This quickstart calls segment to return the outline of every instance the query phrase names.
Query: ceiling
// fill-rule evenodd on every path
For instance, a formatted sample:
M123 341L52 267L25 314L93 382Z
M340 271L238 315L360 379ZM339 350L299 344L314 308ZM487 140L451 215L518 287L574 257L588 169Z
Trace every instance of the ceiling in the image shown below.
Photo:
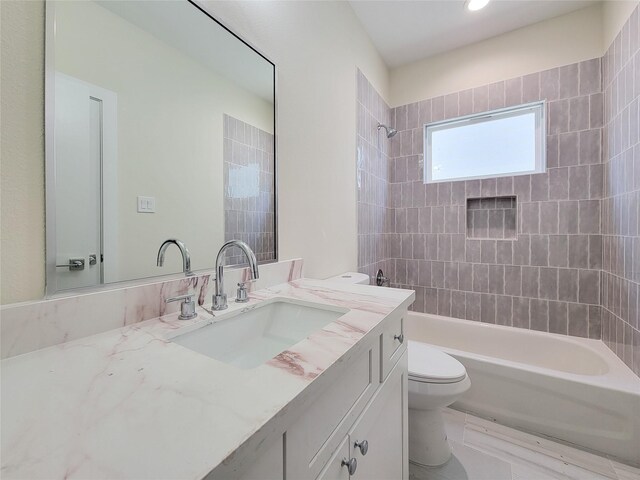
M598 0L492 0L482 11L470 12L464 6L465 0L425 0L421 1L393 0L349 0L350 4L387 65L392 68L467 45L591 5Z

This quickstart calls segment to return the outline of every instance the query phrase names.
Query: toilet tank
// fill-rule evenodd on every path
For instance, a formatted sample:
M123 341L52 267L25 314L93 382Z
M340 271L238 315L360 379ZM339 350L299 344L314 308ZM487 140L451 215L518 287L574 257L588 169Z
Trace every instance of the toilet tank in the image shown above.
M370 279L368 275L363 273L353 272L346 272L346 273L325 279L328 281L349 284L361 284L370 285Z

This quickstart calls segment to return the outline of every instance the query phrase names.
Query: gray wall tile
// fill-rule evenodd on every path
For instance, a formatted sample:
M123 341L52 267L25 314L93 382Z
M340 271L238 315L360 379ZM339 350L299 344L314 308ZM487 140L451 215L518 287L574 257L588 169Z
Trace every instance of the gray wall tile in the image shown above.
M571 98L569 104L569 131L577 131L584 130L589 128L589 95Z
M531 329L536 330L547 332L549 331L549 312L548 303L546 300L536 299L530 299L530 319Z
M507 296L503 295L496 295L496 324L507 326L512 326L512 297Z
M539 294L542 299L554 300L558 299L558 269L550 267L542 267L540 270L540 279Z
M530 328L530 307L529 302L531 301L527 298L519 297L512 297L513 307L513 312L512 323L514 327L525 328L527 329Z
M501 81L488 85L488 109L491 110L497 109L505 107L505 82Z
M558 299L562 301L571 302L578 302L578 269L558 269Z
M588 337L588 306L586 305L574 303L570 303L568 306L568 334L581 337Z
M526 297L533 298L539 298L539 267L522 267L522 295Z
M566 235L553 235L549 237L549 265L555 267L568 267L568 239Z
M549 250L549 237L545 235L533 235L530 237L531 241L531 265L542 266L548 266Z
M565 66L559 68L559 98L567 98L576 96L579 92L579 64L573 64Z
M638 310L637 289L628 288L633 269L626 251L634 252L633 241L627 249L624 240L606 243L601 239L618 227L623 234L638 233L638 209L631 208L620 199L640 189L640 181L629 174L640 161L634 159L632 142L639 136L628 132L602 137L613 117L621 119L624 111L620 102L605 111L599 58L394 108L387 113L400 133L387 143L382 170L388 173L377 177L378 170L371 170L378 190L387 189L386 202L381 211L358 208L358 258L371 261L365 268L383 264L394 271L394 284L417 290L416 310L518 327L598 338L614 320L608 320L612 310L628 318ZM538 99L548 100L547 173L424 185L422 181L422 124ZM507 217L508 210L487 197L515 195L514 215ZM618 303L610 301L600 312L600 289L617 292ZM363 96L359 95L358 121L369 111ZM599 268L612 270L611 279L601 285ZM378 151L368 138L363 138L372 159ZM386 238L384 250L370 240L376 235ZM378 252L389 254L393 267L387 266ZM383 225L383 230L364 232L373 225ZM470 208L469 199L473 199L479 208ZM633 151L626 158L622 148ZM366 129L358 127L359 136Z
M517 105L523 103L522 97L523 87L522 85L523 81L522 77L517 77L519 78L510 79L505 82L505 99L507 105Z
M467 292L466 295L466 318L469 320L480 321L481 317L481 294L477 293Z
M551 301L548 303L549 307L549 332L563 334L568 334L568 304L564 302Z
M540 82L541 98L550 101L557 100L559 97L559 71L558 67L553 69L547 70L540 73Z
M513 296L522 296L522 267L516 266L507 265L505 268L505 294Z
M481 294L481 321L484 323L489 323L496 324L496 296L488 294Z

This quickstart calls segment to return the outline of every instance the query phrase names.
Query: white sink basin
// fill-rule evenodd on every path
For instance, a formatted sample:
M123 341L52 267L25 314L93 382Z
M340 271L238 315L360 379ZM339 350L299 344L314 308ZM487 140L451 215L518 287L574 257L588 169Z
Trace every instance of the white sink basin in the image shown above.
M349 311L348 309L285 299L273 299L236 312L231 312L224 318L214 323L176 337L172 341L187 348L223 362L244 369L254 368L266 362L291 346L306 338L312 333L331 323Z

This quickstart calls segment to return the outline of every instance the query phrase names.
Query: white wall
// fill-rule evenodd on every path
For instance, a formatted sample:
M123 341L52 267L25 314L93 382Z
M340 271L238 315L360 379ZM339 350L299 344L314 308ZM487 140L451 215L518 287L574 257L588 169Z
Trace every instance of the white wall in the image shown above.
M44 2L18 2L0 1L0 54L1 60L0 85L0 258L0 302L4 304L38 298L43 295L45 275L44 250L45 245L44 218L44 115L43 107L44 87Z
M387 69L348 4L343 2L211 2L203 3L209 11L259 49L277 65L278 76L277 117L278 171L278 234L280 259L303 257L305 261L305 276L321 278L357 268L355 167L354 158L356 146L356 66L360 68L377 90L386 98L388 86Z
M515 77L602 56L604 52L603 39L602 5L598 3L590 7L544 21L464 47L393 69L390 73L390 106L394 107Z
M273 132L273 105L254 94L242 89L141 29L93 2L56 2L56 70L117 93L118 100L118 185L106 185L118 190L118 280L128 280L181 271L181 259L177 250L169 251L163 271L156 268L156 251L164 239L174 237L182 239L191 251L193 269L213 268L216 248L224 243L223 166L223 114L226 113L268 132ZM136 211L136 195L156 197L157 212L153 214L141 214Z
M348 4L340 2L211 2L204 5L216 17L255 46L278 66L277 120L278 168L279 258L305 257L305 275L313 277L323 277L356 268L356 201L354 156L356 141L356 67L360 68L377 90L386 98L388 89L387 69ZM2 196L2 303L41 298L44 290L44 217L42 123L43 94L42 69L44 58L42 44L44 24L42 2L2 2L2 115L17 112L9 124L3 121ZM19 94L5 103L5 76ZM11 204L5 201L5 183L16 183L15 190L23 193L6 192ZM18 216L9 214L15 203L26 203ZM9 69L8 58L13 58L18 67ZM7 150L14 153L5 158L5 141ZM18 139L8 133L22 132Z

